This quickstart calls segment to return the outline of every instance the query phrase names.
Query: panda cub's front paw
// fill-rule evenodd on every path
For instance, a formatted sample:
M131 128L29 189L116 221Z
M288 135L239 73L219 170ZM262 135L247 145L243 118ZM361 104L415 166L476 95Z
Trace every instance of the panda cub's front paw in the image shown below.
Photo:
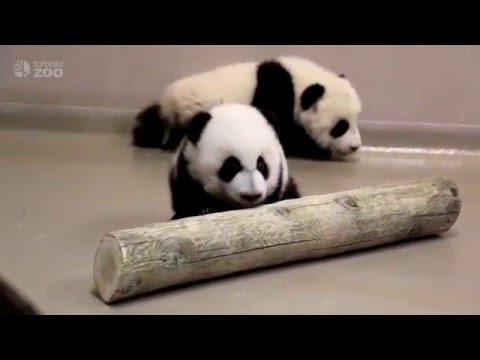
M209 214L213 212L214 211L210 208L204 208L200 210L198 215L200 216L203 215Z

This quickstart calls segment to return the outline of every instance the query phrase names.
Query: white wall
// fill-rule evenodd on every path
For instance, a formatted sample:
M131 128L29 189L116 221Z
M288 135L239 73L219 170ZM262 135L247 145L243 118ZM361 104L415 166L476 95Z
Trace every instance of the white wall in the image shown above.
M477 105L480 100L480 46L474 46L245 46L184 45L180 46L0 46L0 103L7 102L112 107L138 108L154 100L168 82L187 74L231 62L262 59L281 54L304 55L347 75L355 84L364 102L363 119L389 121L433 122L480 125L480 116ZM33 74L20 79L14 75L13 67L16 60L38 61L55 60L63 62L63 78L33 78Z

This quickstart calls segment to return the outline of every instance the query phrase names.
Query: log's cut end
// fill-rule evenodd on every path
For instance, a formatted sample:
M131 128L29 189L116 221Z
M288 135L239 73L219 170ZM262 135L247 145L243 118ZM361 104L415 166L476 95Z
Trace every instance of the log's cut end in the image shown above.
M101 299L107 303L114 299L118 284L120 280L122 263L122 256L118 241L111 235L109 234L101 239L94 257L94 283Z

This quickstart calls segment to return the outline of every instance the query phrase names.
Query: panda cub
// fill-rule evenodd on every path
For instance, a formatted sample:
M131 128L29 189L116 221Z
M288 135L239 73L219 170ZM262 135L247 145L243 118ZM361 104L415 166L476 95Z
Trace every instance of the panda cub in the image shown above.
M173 157L173 163L169 175L169 182L173 212L172 220L181 218L231 210L249 208L282 200L300 197L296 183L289 173L287 162L276 132L277 126L275 117L248 105L235 103L226 103L214 107L208 111L202 111L194 115L187 128L186 133Z
M248 62L225 65L181 78L168 85L159 102L144 109L137 115L136 123L132 131L133 143L136 147L157 147L170 151L177 147L192 116L199 111L207 111L213 106L224 102L249 104L263 111L271 111L276 117L279 124L279 139L287 156L325 160L334 159L338 160L356 152L362 144L357 119L362 108L360 98L351 83L346 78L307 59L293 56L283 56L278 58L256 62Z

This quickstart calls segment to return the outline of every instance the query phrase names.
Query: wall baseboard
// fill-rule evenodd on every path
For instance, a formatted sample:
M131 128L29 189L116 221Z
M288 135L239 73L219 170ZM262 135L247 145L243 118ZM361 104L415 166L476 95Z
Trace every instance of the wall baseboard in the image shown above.
M128 133L133 125L134 119L139 109L108 108L98 107L68 106L47 105L16 103L0 103L0 128L22 128L55 131L65 131L99 133Z
M114 133L128 136L133 124L136 115L140 109L63 106L15 103L0 103L0 128L19 128L58 131L67 131L93 133ZM433 148L438 149L454 149L480 151L480 126L470 125L455 125L435 123L425 123L386 121L361 120L359 124L364 145L371 147Z
M362 137L363 144L368 146L383 147L395 147L445 149L456 149L476 151L480 151L480 126L474 125L466 125L462 124L456 125L438 123L385 121L363 120L359 124Z

